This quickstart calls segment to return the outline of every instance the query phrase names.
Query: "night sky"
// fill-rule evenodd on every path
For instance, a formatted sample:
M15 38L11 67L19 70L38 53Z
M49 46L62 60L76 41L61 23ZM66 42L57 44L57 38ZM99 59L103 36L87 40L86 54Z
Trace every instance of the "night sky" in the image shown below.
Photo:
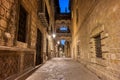
M60 10L61 13L69 13L71 11L67 8L69 8L69 0L59 0ZM61 44L64 45L65 44L65 40L61 40Z
M61 13L69 13L71 11L68 9L69 1L70 0L59 0L60 10Z
M61 40L61 44L64 45L65 44L65 40Z

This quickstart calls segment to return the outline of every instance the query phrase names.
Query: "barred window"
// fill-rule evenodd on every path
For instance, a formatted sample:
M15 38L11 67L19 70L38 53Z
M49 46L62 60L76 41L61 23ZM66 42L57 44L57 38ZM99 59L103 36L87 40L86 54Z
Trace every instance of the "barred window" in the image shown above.
M96 53L96 57L101 58L102 58L102 54L101 45L101 35L96 35L98 36L94 37L95 41L95 47Z
M19 22L18 31L18 35L17 40L22 42L26 42L26 38L27 26L27 20L28 14L24 7L21 5L20 4L20 9L19 18Z
M77 46L77 51L78 55L80 55L80 51L79 48L80 48L78 44Z

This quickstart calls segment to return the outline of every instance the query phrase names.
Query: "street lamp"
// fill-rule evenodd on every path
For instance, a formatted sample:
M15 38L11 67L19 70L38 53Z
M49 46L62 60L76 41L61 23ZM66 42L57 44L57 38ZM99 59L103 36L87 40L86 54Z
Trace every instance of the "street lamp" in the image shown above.
M57 41L57 44L60 44L60 41Z
M54 39L56 36L56 34L54 32L52 36L53 36Z

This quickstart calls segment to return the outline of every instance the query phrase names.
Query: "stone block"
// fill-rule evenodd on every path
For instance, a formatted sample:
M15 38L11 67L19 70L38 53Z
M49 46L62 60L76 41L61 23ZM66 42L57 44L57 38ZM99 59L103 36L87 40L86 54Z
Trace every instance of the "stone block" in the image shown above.
M1 15L3 19L4 17L6 12L5 7L4 9L1 5L0 8L0 17Z
M3 0L2 3L2 4L6 9L10 9L11 7L11 5L8 0Z
M7 21L3 20L5 19L0 19L0 26L5 29L7 26Z

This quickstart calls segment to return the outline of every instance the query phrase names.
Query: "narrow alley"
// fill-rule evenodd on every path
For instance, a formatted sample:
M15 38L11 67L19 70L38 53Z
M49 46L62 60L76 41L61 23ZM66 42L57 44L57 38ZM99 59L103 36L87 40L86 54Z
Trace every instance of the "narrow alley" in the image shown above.
M89 70L79 63L75 61L70 58L53 58L52 60L48 61L41 67L37 70L29 77L25 80L100 80L96 75L89 71Z
M113 80L120 80L120 0L0 0L0 80L58 80Z

